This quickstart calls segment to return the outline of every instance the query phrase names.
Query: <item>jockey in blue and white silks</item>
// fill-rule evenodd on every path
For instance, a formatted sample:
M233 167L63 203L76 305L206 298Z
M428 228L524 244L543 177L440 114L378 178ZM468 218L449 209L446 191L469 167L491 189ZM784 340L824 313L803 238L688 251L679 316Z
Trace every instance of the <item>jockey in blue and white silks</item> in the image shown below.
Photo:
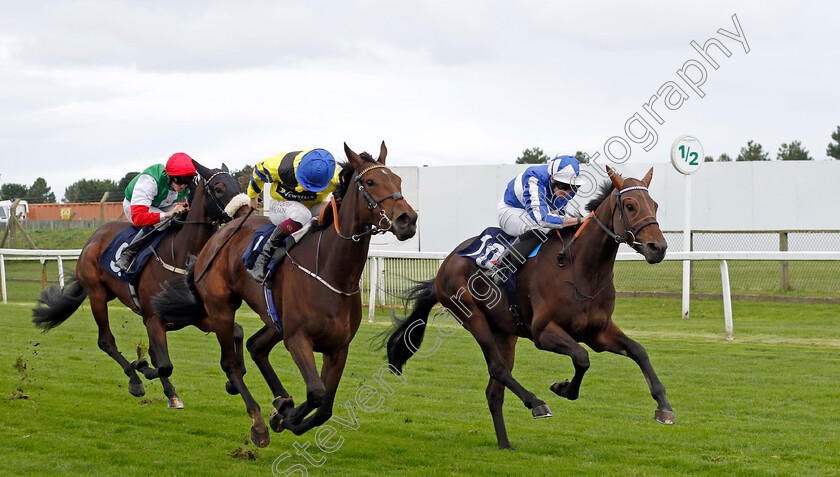
M578 187L585 184L580 175L580 162L572 156L565 155L556 157L547 163L530 167L509 182L497 209L500 226L506 233L517 237L529 230L537 228L545 232L549 230L577 224L577 218L565 218L565 206L573 198Z
M573 156L564 155L556 157L545 164L530 167L508 183L504 195L497 208L500 227L504 232L517 238L503 253L490 273L497 284L502 285L508 269L515 273L528 255L536 246L546 239L545 233L552 229L580 225L583 220L579 217L566 217L565 208L568 203L575 195L577 188L585 184L580 175L580 162Z

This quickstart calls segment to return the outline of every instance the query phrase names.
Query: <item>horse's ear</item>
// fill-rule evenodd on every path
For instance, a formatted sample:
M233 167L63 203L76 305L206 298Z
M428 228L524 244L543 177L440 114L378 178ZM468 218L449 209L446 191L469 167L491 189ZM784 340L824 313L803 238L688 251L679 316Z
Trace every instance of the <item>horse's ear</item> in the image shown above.
M363 166L363 160L360 156L350 149L346 142L344 144L344 148L346 156L352 165L355 169L360 170Z
M225 172L229 172L229 170L225 163L222 163L221 170Z
M606 165L606 170L613 184L619 191L623 189L624 179L613 169Z
M196 170L202 178L207 179L211 174L212 176L212 171L194 160L192 160L194 166L195 166Z
M643 177L642 182L646 185L644 186L649 187L652 179L653 171L653 167L651 167L647 174Z
M379 155L378 162L384 165L386 160L387 153L387 149L384 141L382 141L380 148L380 153Z

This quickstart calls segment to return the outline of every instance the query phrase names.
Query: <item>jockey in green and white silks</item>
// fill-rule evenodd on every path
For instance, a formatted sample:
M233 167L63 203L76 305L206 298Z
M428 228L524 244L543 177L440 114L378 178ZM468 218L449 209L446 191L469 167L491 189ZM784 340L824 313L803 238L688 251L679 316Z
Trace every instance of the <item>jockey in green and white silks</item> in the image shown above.
M309 150L284 153L266 159L255 166L247 192L248 196L252 198L252 207L256 208L256 199L268 186L273 200L268 211L269 219L277 227L267 241L253 268L249 272L258 282L264 282L271 259L280 246L285 243L284 253L311 228L311 220L326 204L326 200L339 183L339 172L332 154L322 148ZM281 253L274 261L283 257Z
M166 219L187 210L181 205L175 203L187 196L189 185L194 184L197 173L191 157L184 153L176 153L169 158L166 165L156 164L149 167L132 179L126 189L123 204L125 216L137 227L151 226L163 223ZM146 228L141 230L127 247L122 250L115 266L126 272L137 253L151 241L157 229Z

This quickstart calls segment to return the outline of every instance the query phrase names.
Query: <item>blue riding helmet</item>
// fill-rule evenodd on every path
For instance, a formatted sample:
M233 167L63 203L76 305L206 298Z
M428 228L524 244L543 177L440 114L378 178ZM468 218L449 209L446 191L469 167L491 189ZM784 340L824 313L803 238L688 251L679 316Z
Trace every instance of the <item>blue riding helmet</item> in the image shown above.
M296 171L296 176L298 183L310 192L322 192L329 184L334 175L335 169L335 160L331 153L323 149L313 149L305 154L301 159Z

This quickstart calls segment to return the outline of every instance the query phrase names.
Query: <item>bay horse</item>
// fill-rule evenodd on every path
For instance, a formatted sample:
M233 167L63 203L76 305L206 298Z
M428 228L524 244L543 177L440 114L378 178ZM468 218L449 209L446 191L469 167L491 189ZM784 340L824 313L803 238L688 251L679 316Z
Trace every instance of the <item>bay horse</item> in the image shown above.
M170 285L153 301L163 319L179 324L193 324L203 331L215 333L221 347L221 365L227 376L226 391L242 396L252 422L250 439L261 448L269 444L269 433L257 404L243 381L244 370L232 337L235 312L244 300L262 319L265 325L247 340L247 347L275 397L270 425L277 432L287 429L298 435L327 421L331 416L335 396L347 357L349 345L361 323L360 277L365 266L371 234L390 231L402 242L415 235L417 215L401 194L401 178L385 166L387 150L383 141L377 161L367 153L356 154L345 143L344 150L349 162L341 164L341 185L333 194L342 204L331 209L335 215L333 225L311 230L289 251L272 278L270 287L264 288L247 273L242 258L255 231L270 222L267 217L253 217L231 222L228 226L242 227L237 236L220 231L214 235L200 253L191 272L200 271L198 278L192 273ZM269 351L282 340L306 382L306 400L296 407L269 362ZM320 377L313 352L323 353ZM279 327L269 315L276 312ZM269 311L269 291L273 296Z
M588 353L579 343L584 343L597 352L607 351L630 357L641 369L657 404L655 419L660 423L674 424L674 413L665 396L665 389L654 372L645 349L623 333L611 319L615 303L613 268L620 242L624 241L651 263L663 261L667 244L656 220L657 203L648 194L653 168L642 179L622 178L607 166L611 181L601 187L600 194L590 201L587 208L593 212L575 232L568 230L549 234L535 257L525 263L518 275L515 296L521 308L521 326L517 326L509 308L508 297L469 259L455 254L473 241L468 239L444 260L435 278L418 284L410 290L407 299L414 304L410 316L397 321L386 342L389 363L401 371L406 361L419 349L432 307L439 302L472 334L483 352L490 376L486 394L499 449L512 449L507 433L502 412L505 388L510 389L537 418L552 416L548 406L514 379L512 373L517 337L530 337L537 348L570 356L575 369L573 380L555 383L549 388L556 394L570 400L577 400L582 379L590 365Z
M62 323L72 315L88 297L98 329L98 347L117 362L129 379L128 392L137 397L145 395L145 387L135 371L140 371L149 379L160 378L170 408L183 408L183 404L169 378L173 368L168 352L165 332L178 328L158 319L150 299L161 291L161 284L181 276L185 273L188 256L197 254L221 222L227 221L240 206L249 202L247 196L241 193L238 181L233 178L224 164L221 169L211 169L193 161L200 178L198 186L192 185L188 198L189 209L185 217L172 219L174 223L156 248L154 254L156 260L150 259L142 271L136 286L137 303L133 300L128 284L100 266L100 257L118 233L131 226L130 222L113 221L99 227L87 241L77 261L75 276L70 278L63 288L55 285L43 291L33 311L33 322L46 332ZM115 298L142 316L149 340L149 354L155 368L150 368L144 358L129 362L118 349L109 325L108 302Z

